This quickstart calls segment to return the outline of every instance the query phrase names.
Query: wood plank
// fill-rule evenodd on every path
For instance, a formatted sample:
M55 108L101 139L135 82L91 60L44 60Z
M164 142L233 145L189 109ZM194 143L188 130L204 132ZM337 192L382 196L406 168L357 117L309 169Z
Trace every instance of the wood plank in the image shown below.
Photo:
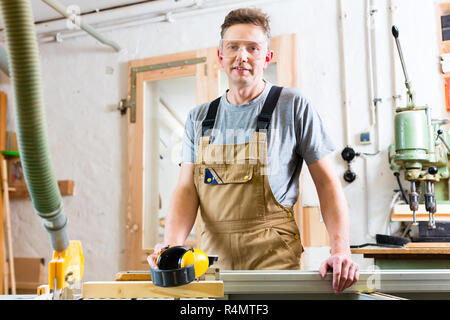
M197 65L185 65L187 66L172 67L158 70L142 72L142 76L139 80L144 82L155 81L166 79L176 78L180 77L195 76L197 69Z
M125 259L126 263L125 268L130 270L137 269L144 269L144 263L145 259L142 240L143 210L143 145L144 133L143 120L144 112L143 107L144 83L142 80L142 74L138 73L136 77L136 122L132 123L128 120L128 138L127 167L127 196L126 219L126 244ZM128 83L131 85L131 78Z
M216 47L209 48L197 50L197 58L206 57L206 63L196 65L196 101L197 105L211 101L212 101L218 97L223 93L219 91L219 72L221 68L218 59L217 52L218 48Z
M298 45L297 34L285 34L271 39L271 48L274 52L274 57L278 55L278 59L274 59L277 66L277 85L295 88L299 88L299 72Z
M302 242L304 247L319 246L328 246L330 245L328 232L327 231L324 222L320 220L320 207L303 207L302 228L302 233L301 231Z
M57 182L61 193L61 195L65 196L68 195L74 195L75 182L72 180L60 180ZM30 197L28 189L26 186L15 186L12 191L10 187L9 190L9 197L12 198L26 198Z
M409 209L409 205L403 204L401 205L395 205L392 210L391 219L393 221L413 221L412 211ZM450 221L450 204L441 204L437 203L437 212L435 213L435 217L436 221ZM429 221L429 215L425 208L425 204L420 204L419 209L416 213L416 221Z
M156 286L150 281L112 281L108 282L85 282L82 286L82 299L99 299L104 298L108 299L153 298L219 298L224 296L224 292L223 281L206 281L192 282L186 285L175 287L165 288Z
M450 248L450 242L410 242L405 245L405 247L410 248Z
M4 200L3 195L0 191L0 255L0 294L6 294L7 290L4 289L5 285L4 277L6 273L5 267L6 263L5 245L4 241L5 237L4 230L4 211L3 204ZM6 142L6 122L7 100L7 96L5 92L0 91L0 150L5 150ZM4 156L0 153L0 161L4 161Z
M16 293L16 280L14 266L14 257L12 241L11 222L10 214L9 197L9 191L7 179L7 165L6 160L1 160L1 171L3 195L3 204L6 220L6 229L8 246L8 250L9 268L10 266L9 272L11 280L11 292L14 296Z
M45 284L49 280L45 278L45 263L44 258L19 257L14 259L14 264L16 279L16 287L19 294L25 290L29 291L32 289L34 290L30 293L36 293L36 289L41 285Z
M150 271L122 271L117 273L116 272L115 281L151 281L151 275Z
M443 255L450 255L450 248L428 247L429 248L423 247L409 247L399 248L377 247L366 247L364 248L351 248L351 252L355 254L401 254L405 255L414 254L422 254Z
M183 60L188 60L195 59L197 56L197 52L198 51L194 50L193 51L189 51L159 56L140 59L129 61L129 68L141 67L151 65L164 63Z
M116 272L115 281L151 281L151 274L149 270L134 270L130 271L121 271L117 273ZM201 280L219 280L220 274L220 269L213 267L209 267L205 273L198 278Z

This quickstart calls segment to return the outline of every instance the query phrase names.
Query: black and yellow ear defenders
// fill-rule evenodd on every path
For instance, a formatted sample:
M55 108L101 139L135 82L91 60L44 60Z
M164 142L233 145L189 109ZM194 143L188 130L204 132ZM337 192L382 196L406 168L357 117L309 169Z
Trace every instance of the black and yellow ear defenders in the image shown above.
M218 256L209 256L203 251L199 249L188 248L181 246L176 246L172 247L166 247L159 255L156 262L158 266L159 270L156 270L150 267L152 281L155 285L163 287L172 287L187 284L191 282L202 275L207 271L208 267L218 260Z

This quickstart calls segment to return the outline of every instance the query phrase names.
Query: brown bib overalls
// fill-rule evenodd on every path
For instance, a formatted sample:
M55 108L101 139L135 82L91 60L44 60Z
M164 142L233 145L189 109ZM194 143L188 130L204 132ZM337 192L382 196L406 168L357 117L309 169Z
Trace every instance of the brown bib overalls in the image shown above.
M303 251L298 228L293 217L293 207L282 206L275 198L270 187L267 172L267 148L266 133L260 129L267 129L272 112L275 107L281 88L272 86L261 113L267 113L269 117L258 117L258 128L249 142L240 144L210 144L210 137L202 135L197 152L193 177L200 201L200 210L203 222L201 247L207 254L220 256L216 265L225 270L284 269L299 269L300 256ZM210 104L207 118L214 120L209 122L208 128L213 127L219 99Z

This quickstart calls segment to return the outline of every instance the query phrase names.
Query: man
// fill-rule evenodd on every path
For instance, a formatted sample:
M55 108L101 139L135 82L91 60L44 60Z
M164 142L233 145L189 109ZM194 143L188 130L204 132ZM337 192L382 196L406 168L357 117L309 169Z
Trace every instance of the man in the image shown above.
M263 72L273 59L273 52L268 50L270 35L269 18L258 9L239 9L230 12L223 22L218 56L220 63L228 77L229 89L223 96L210 103L203 104L191 110L186 125L180 176L172 197L166 221L164 244L155 245L155 252L148 259L150 265L156 269L155 259L164 246L183 245L194 224L199 206L203 219L202 248L209 254L217 254L219 258L218 265L223 269L299 269L299 261L303 248L301 244L298 228L293 217L293 206L298 197L299 174L304 159L307 164L319 196L322 215L330 237L331 255L321 266L319 272L324 278L328 268L333 270L333 289L337 294L358 281L360 267L352 261L349 245L349 221L347 204L338 178L334 171L329 155L334 149L329 137L324 130L319 116L309 103L296 89L276 87L263 79Z

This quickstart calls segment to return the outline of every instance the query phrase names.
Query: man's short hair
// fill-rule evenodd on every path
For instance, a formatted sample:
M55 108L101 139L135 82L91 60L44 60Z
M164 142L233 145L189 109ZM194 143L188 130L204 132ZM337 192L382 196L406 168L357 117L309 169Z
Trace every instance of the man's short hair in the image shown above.
M223 38L227 29L233 25L240 24L251 24L259 26L263 29L266 36L269 41L270 37L270 28L269 24L270 20L268 15L261 11L261 9L255 8L241 8L230 11L226 17L221 27L221 38Z

